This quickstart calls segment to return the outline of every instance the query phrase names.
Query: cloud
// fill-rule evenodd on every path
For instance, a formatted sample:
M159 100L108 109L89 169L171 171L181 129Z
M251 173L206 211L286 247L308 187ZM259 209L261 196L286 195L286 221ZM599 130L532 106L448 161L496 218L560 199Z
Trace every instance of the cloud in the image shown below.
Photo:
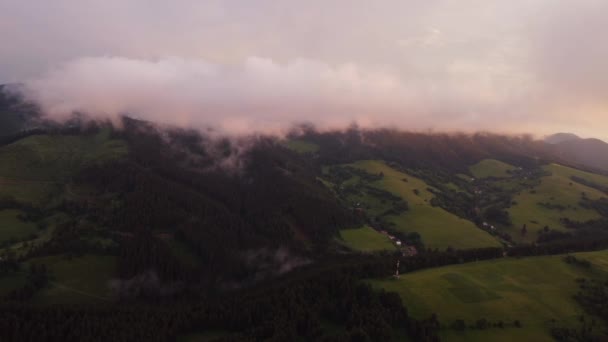
M313 0L306 3L260 0L253 4L237 0L209 1L183 0L169 3L157 0L57 0L49 3L31 0L0 1L0 40L5 41L0 54L0 80L27 82L34 95L56 116L78 109L110 117L126 112L153 120L181 125L214 126L230 132L279 131L293 123L307 121L328 128L356 121L365 126L396 126L407 129L468 130L545 133L564 130L607 138L608 42L600 36L608 27L602 16L608 9L608 2L600 0L536 0L518 1L460 0L414 1Z
M463 120L478 121L476 129L485 123L475 115L476 111L501 105L506 99L499 95L484 76L490 70L480 70L476 65L456 64L450 66L451 79L439 84L432 82L426 84L418 82L409 83L385 70L365 70L353 64L333 66L317 61L299 59L282 65L269 59L254 57L249 58L241 65L221 65L202 60L190 60L179 58L169 58L152 61L115 57L78 59L26 83L27 94L34 100L40 103L48 114L59 119L68 117L75 111L86 113L95 117L112 118L124 115L185 127L213 128L227 133L238 134L254 132L271 133L283 132L298 123L311 123L322 128L340 128L354 122L367 127L392 126L396 125L406 129L462 129Z

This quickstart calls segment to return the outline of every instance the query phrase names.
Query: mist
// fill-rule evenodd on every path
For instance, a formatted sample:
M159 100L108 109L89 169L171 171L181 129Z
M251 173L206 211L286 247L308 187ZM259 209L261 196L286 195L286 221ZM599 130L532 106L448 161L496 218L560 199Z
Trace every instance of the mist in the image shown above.
M262 1L253 5L239 1L201 2L187 0L169 5L161 2L129 1L83 2L60 0L46 5L32 0L16 1L0 1L0 39L5 43L0 58L0 82L24 82L27 96L40 104L49 117L61 120L78 111L96 118L113 119L125 115L181 127L210 128L229 134L282 133L295 124L310 123L321 129L341 128L353 123L365 128L390 127L412 130L547 134L562 131L607 139L608 42L600 36L608 27L602 15L608 11L608 3L599 0L569 1L540 0L507 2L497 1L383 1L373 4L363 1L334 1L303 4Z
M473 90L459 89L454 85L422 87L418 84L410 84L383 70L367 71L349 63L333 67L318 61L300 59L284 64L257 57L248 58L242 65L225 66L202 60L188 60L180 58L169 58L152 61L113 57L80 59L70 62L38 79L26 82L25 92L28 97L41 105L50 117L61 120L70 117L73 112L82 112L95 118L114 119L126 115L141 119L183 127L209 128L229 134L244 134L254 132L276 134L286 131L296 124L311 124L321 129L338 129L354 123L367 128L391 126L412 129L463 129L463 123L475 120L475 130L492 128L492 122L463 111L462 104L467 103L490 110L500 99Z

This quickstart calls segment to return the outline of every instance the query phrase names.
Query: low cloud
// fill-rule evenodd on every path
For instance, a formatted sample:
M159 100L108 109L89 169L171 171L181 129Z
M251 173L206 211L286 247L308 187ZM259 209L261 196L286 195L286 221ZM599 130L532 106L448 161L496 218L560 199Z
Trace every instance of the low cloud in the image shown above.
M95 118L114 119L122 115L183 127L212 128L228 134L263 133L282 133L296 124L310 123L322 129L342 128L354 122L364 127L396 126L406 129L467 129L462 125L468 121L475 122L475 129L488 129L493 122L484 122L481 112L490 110L508 100L492 89L487 89L487 80L478 76L463 84L458 81L481 71L470 65L452 65L450 79L439 84L432 82L407 82L386 70L365 70L354 64L332 66L318 61L299 59L283 64L259 57L248 58L241 65L220 65L203 60L168 58L151 61L118 57L78 58L26 84L26 94L41 105L47 114L56 119L68 118L73 112L82 112Z
M61 119L76 109L101 118L125 114L184 127L213 127L228 133L281 132L294 123L310 122L321 128L337 128L356 122L363 127L389 126L412 130L445 130L511 132L545 134L563 130L607 139L608 44L601 34L608 28L604 15L608 9L607 0L462 1L452 0L318 1L302 3L261 0L253 4L233 0L168 2L141 0L80 1L62 0L52 1L0 1L0 40L6 41L0 54L0 82L27 82L30 96L40 102L51 116Z

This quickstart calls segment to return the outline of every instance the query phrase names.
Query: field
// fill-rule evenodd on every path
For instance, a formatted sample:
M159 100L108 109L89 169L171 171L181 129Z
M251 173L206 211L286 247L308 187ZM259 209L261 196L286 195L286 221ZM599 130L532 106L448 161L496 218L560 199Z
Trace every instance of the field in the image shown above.
M116 258L112 256L87 255L70 259L63 256L55 256L31 259L27 263L45 264L49 270L52 276L50 286L36 295L35 300L40 303L50 304L51 303L74 303L101 302L109 300L109 282L115 273Z
M451 247L460 249L482 247L500 246L499 242L490 235L476 227L472 222L461 218L439 207L430 206L430 201L434 195L428 190L429 186L422 180L394 169L380 161L360 161L350 165L374 174L383 173L382 179L375 181L371 185L390 192L406 200L409 206L409 210L399 215L388 216L389 221L395 224L396 228L404 232L419 232L426 247L444 249Z
M395 246L391 240L386 236L369 227L365 226L357 229L346 229L340 231L341 242L351 249L363 252L370 252L388 250L395 250Z
M513 198L516 204L508 209L514 225L506 230L511 234L515 241L533 242L537 236L537 232L545 226L562 231L567 229L560 220L560 218L568 218L574 221L584 221L601 218L596 211L584 208L579 205L583 192L589 199L598 199L607 195L600 191L571 180L570 176L576 176L587 179L601 185L608 186L608 177L588 173L556 164L552 164L544 167L545 170L551 172L550 176L542 177L540 186L522 191ZM560 209L546 207L538 203L548 203L555 206L561 206ZM525 223L527 227L527 234L522 236L520 230Z
M515 167L511 165L497 160L491 159L485 159L474 165L469 168L470 172L477 178L487 178L491 177L500 178L507 178L512 175L507 171L515 170Z
M189 266L194 267L200 266L201 262L200 257L196 255L194 251L188 246L182 242L176 239L170 235L163 239L166 242L172 253L177 259L185 265Z
M319 147L318 145L313 143L302 140L294 139L290 139L292 140L288 140L285 144L288 148L298 153L312 153L318 151Z
M13 240L23 240L38 232L38 230L34 224L30 222L24 222L18 217L22 212L18 210L0 210L0 244Z
M110 138L108 131L103 131L95 135L85 136L66 136L38 135L30 136L13 143L0 147L0 196L12 196L20 201L40 204L48 202L53 195L61 191L63 187L76 172L82 168L95 163L102 163L109 160L125 156L127 152L126 144L122 141Z
M552 318L561 326L572 326L576 324L577 318L584 310L571 298L577 291L578 286L575 280L580 277L605 277L608 270L608 250L599 252L577 253L577 258L589 260L593 265L590 270L566 263L562 260L563 256L548 256L517 259L512 258L471 263L424 270L402 275L400 279L371 280L373 286L399 293L411 314L418 318L427 318L433 313L439 314L444 340L481 341L495 340L504 341L520 340L535 341L552 341L548 329L552 326ZM447 327L455 320L462 319L469 325L482 318L493 322L502 321L506 324L519 319L523 328L517 328L510 325L504 329L496 328L458 332Z
M11 293L12 290L19 288L23 286L27 283L25 274L14 274L16 275L6 276L0 277L0 296L5 296Z

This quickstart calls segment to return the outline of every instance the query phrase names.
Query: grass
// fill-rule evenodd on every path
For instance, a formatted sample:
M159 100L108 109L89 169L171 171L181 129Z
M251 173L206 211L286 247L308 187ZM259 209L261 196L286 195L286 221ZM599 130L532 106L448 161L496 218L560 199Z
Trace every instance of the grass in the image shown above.
M24 256L29 251L30 247L39 246L47 242L51 239L55 229L55 227L65 221L67 218L66 214L58 213L44 219L43 222L47 223L48 227L43 230L37 230L36 238L31 240L15 243L3 249L0 249L0 252L7 251L9 250L14 253L18 256Z
M26 279L26 275L22 273L14 274L7 276L0 277L0 298L9 294L14 290L16 290L22 287L27 283Z
M507 178L512 175L507 171L515 170L515 167L511 165L497 160L491 159L485 159L474 165L469 168L470 172L477 178L487 178L491 177L500 178Z
M122 157L127 154L127 147L125 142L117 139L111 139L109 131L105 130L95 135L36 135L27 137L13 143L0 147L0 195L12 196L20 201L38 204L47 202L55 194L62 191L63 187L75 173L86 166Z
M385 235L367 226L355 229L349 229L341 230L340 233L341 241L348 247L353 250L364 252L369 252L389 250L395 250L395 246L391 240Z
M110 300L109 295L110 293L109 282L115 274L116 261L116 257L112 256L92 255L87 255L70 259L63 256L54 256L31 259L27 263L45 264L52 275L50 286L37 294L35 299L38 303L49 304L53 304L60 303L64 304L77 303L97 303Z
M19 219L19 215L24 214L20 210L0 210L0 243L2 243L13 240L23 240L38 232L38 230L34 224L30 222L24 222Z
M540 341L552 341L548 331L553 318L562 326L575 326L578 316L584 312L572 297L577 292L578 286L575 280L580 277L605 277L608 270L608 251L577 253L577 258L586 259L592 263L591 271L562 262L563 256L547 256L519 259L509 258L456 265L424 270L402 275L400 279L370 280L371 284L376 287L399 293L411 314L418 318L427 318L433 313L438 313L442 326L447 326L457 319L463 319L469 325L482 318L495 322L501 320L506 323L517 319L523 324L522 328L509 327L504 329L492 328L482 331L467 330L463 333L447 329L441 330L444 340L482 341L495 340L507 341L516 339Z
M561 175L567 177L575 176L576 177L582 178L602 186L608 187L608 176L601 175L588 172L564 166L557 164L551 164L545 167L545 169L553 173Z
M510 208L509 212L514 226L505 229L511 234L515 241L522 242L533 242L537 236L537 231L546 226L552 229L563 231L567 229L560 220L560 218L568 218L574 221L585 221L600 218L600 214L593 210L584 208L579 205L583 191L589 199L597 199L607 196L600 191L573 181L569 178L573 175L588 179L600 184L608 184L608 177L588 173L556 164L552 164L544 167L545 170L551 172L550 176L541 177L541 185L525 190L514 196L515 205ZM564 206L565 210L550 209L539 205L539 203L547 203ZM527 236L522 236L520 232L525 223L527 227Z
M176 240L173 236L169 236L165 241L169 247L172 253L178 260L184 264L193 267L198 267L201 263L200 257L188 246L182 242L178 240Z
M292 140L288 140L285 144L288 148L298 153L304 154L305 153L313 153L318 151L319 149L319 145L303 140L295 139L290 139Z
M445 249L449 247L461 249L470 248L500 246L499 242L489 234L476 227L472 222L461 218L439 207L430 206L430 201L434 195L428 190L429 186L423 181L410 175L391 168L382 161L371 161L359 161L350 165L374 174L384 173L382 179L371 184L376 187L390 192L406 200L409 206L409 210L402 214L389 216L388 220L394 224L396 229L405 232L419 232L426 246L432 248Z

